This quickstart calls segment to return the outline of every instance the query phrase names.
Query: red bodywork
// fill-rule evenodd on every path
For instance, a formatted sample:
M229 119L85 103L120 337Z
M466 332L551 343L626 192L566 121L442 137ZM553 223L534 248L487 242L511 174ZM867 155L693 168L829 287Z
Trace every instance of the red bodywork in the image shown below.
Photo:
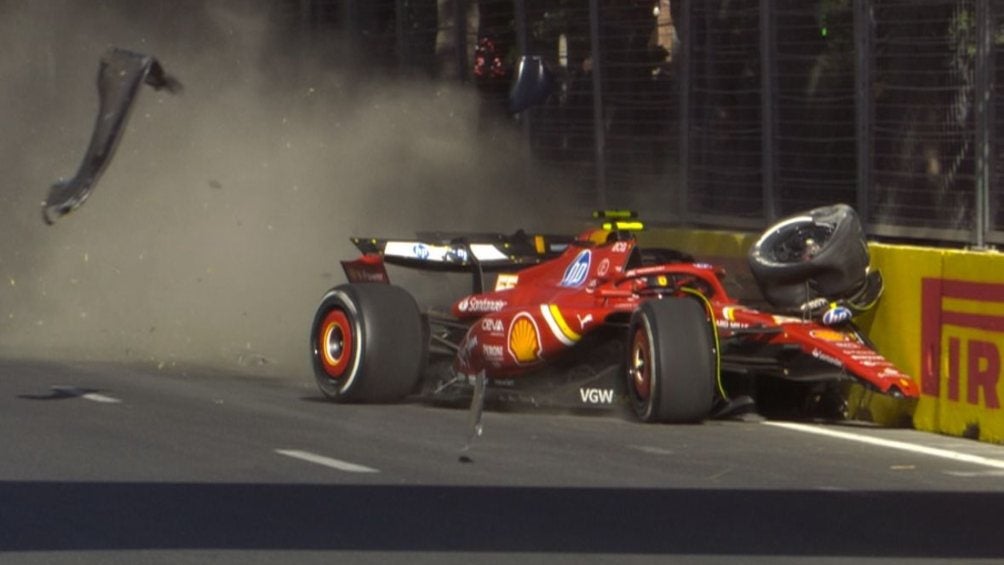
M638 242L630 238L597 245L589 242L603 237L602 230L585 233L559 257L522 270L505 278L504 288L464 297L452 305L452 315L472 323L456 357L456 370L471 376L483 370L490 376L517 376L535 365L558 358L590 332L603 326L614 316L622 320L645 301L666 293L677 294L695 290L706 298L722 340L741 334L743 340L762 340L765 345L796 346L807 355L869 383L884 394L896 390L908 397L919 396L918 384L864 342L855 331L838 329L796 318L773 315L742 306L729 296L721 282L724 270L701 263L671 263L648 266L629 266Z
M512 264L512 271L500 275L494 291L470 294L453 303L451 315L467 329L456 350L454 371L472 378L483 371L489 377L515 378L532 373L531 369L560 358L590 333L609 326L628 326L633 312L646 300L657 300L664 296L698 296L714 319L723 365L745 372L744 357L729 358L733 346L761 353L757 361L764 362L764 352L782 352L790 358L792 353L818 361L809 376L821 375L825 378L854 377L879 391L915 399L920 394L917 383L868 345L851 325L829 327L815 321L767 313L743 305L729 295L722 283L725 270L704 263L644 260L635 238L604 230L589 230L574 240L560 254L528 266ZM381 253L366 251L360 259L343 264L351 282L389 282ZM772 369L790 377L787 366L779 363ZM414 268L418 258L403 261Z

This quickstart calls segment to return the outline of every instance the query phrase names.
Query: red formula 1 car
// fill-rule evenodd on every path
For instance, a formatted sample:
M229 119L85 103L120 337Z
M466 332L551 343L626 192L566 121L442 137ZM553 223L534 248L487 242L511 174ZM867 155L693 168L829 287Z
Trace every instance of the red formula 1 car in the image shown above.
M574 237L517 234L427 234L413 240L353 239L363 256L343 264L348 281L325 294L314 319L310 337L314 371L320 390L333 401L385 402L415 395L438 402L471 399L501 403L514 402L577 408L610 408L627 405L642 422L690 422L737 412L738 407L822 413L829 417L846 415L849 384L872 395L909 399L918 397L918 385L879 354L851 323L852 315L876 302L881 290L881 276L868 270L867 250L854 210L838 205L791 218L769 228L750 252L751 269L774 313L769 313L740 304L726 291L724 270L669 249L642 249L633 233L633 217L606 213L606 225ZM470 273L474 291L452 299L448 308L420 307L411 293L389 282L386 264L426 271Z

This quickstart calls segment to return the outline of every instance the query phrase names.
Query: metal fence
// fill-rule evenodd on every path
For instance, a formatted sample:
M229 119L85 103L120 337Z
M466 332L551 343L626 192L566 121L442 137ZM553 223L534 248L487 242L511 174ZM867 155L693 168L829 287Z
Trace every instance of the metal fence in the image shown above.
M523 113L521 121L536 162L579 181L585 205L641 207L647 217L674 223L756 229L788 213L840 201L856 205L871 235L985 246L1004 243L1004 212L1001 207L1004 155L996 146L1004 125L995 86L1004 69L1004 0L278 0L290 22L315 29L331 26L347 32L397 72L420 72L439 78L467 81L484 95L487 105L502 112L518 54L541 55L558 76L558 87L546 104Z

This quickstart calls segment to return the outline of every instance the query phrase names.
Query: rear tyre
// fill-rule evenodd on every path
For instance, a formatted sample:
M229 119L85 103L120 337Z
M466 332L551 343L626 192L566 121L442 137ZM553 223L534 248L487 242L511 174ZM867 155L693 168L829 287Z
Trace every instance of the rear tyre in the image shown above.
M697 422L707 418L712 410L717 367L713 331L706 309L695 300L687 298L667 298L645 302L635 313L632 319L628 352L626 389L635 415L643 422Z
M414 298L402 288L385 284L344 284L332 289L325 295L315 315L310 336L313 369L319 389L328 398L337 402L392 402L400 400L415 389L425 362L427 349L422 317Z

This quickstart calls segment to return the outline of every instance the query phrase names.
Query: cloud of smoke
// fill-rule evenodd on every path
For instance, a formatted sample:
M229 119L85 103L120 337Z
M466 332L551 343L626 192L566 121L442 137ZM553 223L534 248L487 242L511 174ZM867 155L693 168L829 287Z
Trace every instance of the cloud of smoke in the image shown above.
M0 353L15 356L206 365L309 379L307 336L314 309L324 290L344 281L338 261L355 256L350 235L407 236L417 230L510 230L543 225L542 195L522 186L522 143L515 128L487 129L479 124L479 101L475 94L459 87L422 81L394 82L350 74L281 51L266 17L266 2L134 2L123 0L96 2L0 0L0 73L7 87L0 91L0 168L4 179L0 201ZM49 228L41 223L40 204L50 183L74 173L88 141L98 102L94 85L99 56L112 45L153 55L186 86L180 96L143 87L116 155L87 204Z

